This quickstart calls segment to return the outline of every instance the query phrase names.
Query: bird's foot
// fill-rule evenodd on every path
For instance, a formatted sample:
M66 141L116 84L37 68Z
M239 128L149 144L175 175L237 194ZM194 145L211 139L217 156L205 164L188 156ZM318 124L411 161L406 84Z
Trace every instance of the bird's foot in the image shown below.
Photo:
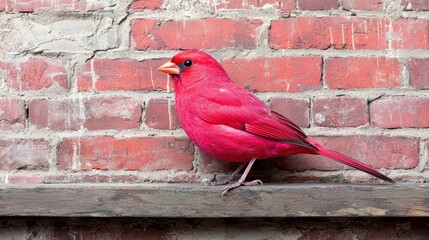
M229 177L222 180L216 180L218 181L212 180L214 181L208 181L204 182L205 185L214 186L225 185L233 181L237 175L245 165L246 164L241 164Z
M246 182L239 179L241 180L239 180L233 184L229 185L222 189L222 196L224 196L228 193L227 192L233 189L237 188L241 186L250 186L263 185L263 183L262 181L258 179L256 180Z

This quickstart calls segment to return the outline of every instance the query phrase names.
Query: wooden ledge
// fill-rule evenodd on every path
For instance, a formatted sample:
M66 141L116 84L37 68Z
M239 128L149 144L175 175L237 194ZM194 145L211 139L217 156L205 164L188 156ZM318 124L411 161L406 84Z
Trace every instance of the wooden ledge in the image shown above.
M199 184L180 184L152 183L150 184L70 184L20 185L4 184L0 185L0 216L27 216L84 217L187 217L191 218L220 217L275 217L334 216L352 217L357 216L429 216L429 184L406 183L392 184L273 184L251 187L243 187L229 192L227 196L221 198L221 187L212 187Z

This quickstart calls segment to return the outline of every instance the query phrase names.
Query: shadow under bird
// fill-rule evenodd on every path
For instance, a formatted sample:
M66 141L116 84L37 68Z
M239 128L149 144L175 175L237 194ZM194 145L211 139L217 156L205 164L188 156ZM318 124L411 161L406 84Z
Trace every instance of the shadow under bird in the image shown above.
M261 180L245 181L246 177L255 161L288 155L301 154L307 154L322 155L362 171L389 182L394 182L391 178L368 166L347 156L331 150L310 139L299 127L284 116L272 110L254 95L245 89L237 85L232 81L219 63L211 56L201 51L195 50L179 52L157 70L171 75L174 82L176 111L182 127L189 137L201 150L210 155L225 161L242 163L236 171L227 179L209 183L213 185L225 185L231 183L223 189L222 196L230 190L245 185L253 185L262 184ZM240 179L234 183L234 177L248 164Z

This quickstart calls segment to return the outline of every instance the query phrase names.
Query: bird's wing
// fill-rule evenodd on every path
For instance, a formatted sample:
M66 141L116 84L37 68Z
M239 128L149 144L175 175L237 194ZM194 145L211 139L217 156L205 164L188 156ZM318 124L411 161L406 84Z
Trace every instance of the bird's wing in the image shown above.
M268 139L281 142L285 142L310 148L317 149L311 144L306 141L307 136L300 128L288 119L280 114L273 111L261 101L252 94L241 88L215 88L213 89L207 89L202 93L198 94L194 101L199 107L197 113L200 118L207 122L215 124L221 124L253 134Z

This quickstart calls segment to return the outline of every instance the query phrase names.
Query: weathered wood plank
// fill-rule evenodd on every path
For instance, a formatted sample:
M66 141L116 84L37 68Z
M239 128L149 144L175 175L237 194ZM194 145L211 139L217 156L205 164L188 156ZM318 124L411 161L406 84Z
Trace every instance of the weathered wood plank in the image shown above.
M365 185L361 184L278 184L250 187L243 187L232 191L225 197L221 198L221 187L213 187L196 184L61 184L39 185L0 185L0 216L75 216L108 217L124 216L131 217L290 217L313 216L429 216L429 184L404 183L396 184Z

